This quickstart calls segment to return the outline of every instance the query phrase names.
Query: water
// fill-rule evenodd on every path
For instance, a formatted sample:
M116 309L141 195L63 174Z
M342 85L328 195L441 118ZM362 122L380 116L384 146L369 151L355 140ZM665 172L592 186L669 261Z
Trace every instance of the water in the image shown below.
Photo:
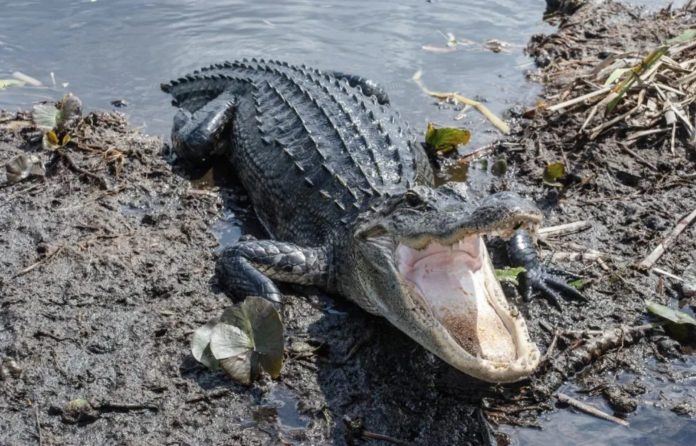
M495 137L494 128L472 110L460 122L453 119L459 113L438 107L410 80L415 71L423 69L423 81L432 90L453 91L483 100L498 115L514 104L532 104L540 88L525 81L524 71L533 67L522 51L532 34L553 31L540 20L546 3L542 0L388 1L345 0L341 2L289 0L243 2L224 0L119 0L43 0L25 1L3 0L0 15L0 79L8 79L16 70L37 78L48 87L20 87L0 91L0 109L26 108L34 101L59 98L68 90L80 96L87 110L112 109L111 100L125 99L131 123L154 135L168 136L174 111L167 96L159 91L159 84L207 64L244 57L265 57L363 75L383 84L395 106L414 127L424 129L428 120L444 125L466 126L474 130L470 148L481 146ZM556 411L543 420L544 431L510 428L517 444L558 444L559 437L576 444L633 442L642 436L664 440L666 444L677 444L693 434L693 428L667 410L643 406L633 418L632 431L567 410ZM509 52L495 54L474 43L451 53L428 52L422 46L447 47L442 33L453 33L458 40L480 42L495 38L510 44ZM302 428L306 422L298 414L290 391L273 393L281 424L291 428ZM217 230L222 246L236 242L241 232L234 210L227 210ZM662 2L639 0L654 7ZM56 83L54 87L50 73L54 73Z
M26 108L32 101L61 97L63 82L69 82L68 89L82 98L87 109L112 109L111 100L125 99L129 106L124 109L134 125L143 127L149 134L168 135L174 111L167 96L159 91L159 84L210 63L245 57L274 58L367 76L384 85L396 106L416 128L424 129L427 120L450 125L456 112L438 109L410 79L416 70L423 69L423 79L431 89L459 92L467 96L484 98L493 111L500 114L513 103L532 101L539 88L525 81L523 71L531 67L522 50L531 35L553 29L541 21L544 0L518 2L511 0L428 1L422 0L381 2L357 0L339 2L291 0L287 1L169 0L76 0L28 1L4 0L0 17L0 80L19 70L52 86L50 72L55 73L56 89L15 88L0 92L0 108ZM450 32L458 39L480 42L493 38L513 44L509 53L494 54L475 45L445 54L423 51L422 45L446 47L446 40L440 33ZM471 148L487 140L490 126L472 110L461 124L475 128Z

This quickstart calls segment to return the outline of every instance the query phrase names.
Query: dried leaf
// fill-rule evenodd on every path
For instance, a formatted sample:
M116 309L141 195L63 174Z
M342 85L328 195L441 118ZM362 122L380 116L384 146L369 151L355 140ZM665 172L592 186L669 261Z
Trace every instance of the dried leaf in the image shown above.
M45 168L40 158L35 155L27 155L23 154L17 156L12 159L5 165L6 171L7 182L12 184L33 176L45 176Z
M437 153L446 154L455 150L458 145L468 143L470 139L471 135L470 131L464 129L450 128L437 128L431 123L429 122L426 130L425 141L433 153Z

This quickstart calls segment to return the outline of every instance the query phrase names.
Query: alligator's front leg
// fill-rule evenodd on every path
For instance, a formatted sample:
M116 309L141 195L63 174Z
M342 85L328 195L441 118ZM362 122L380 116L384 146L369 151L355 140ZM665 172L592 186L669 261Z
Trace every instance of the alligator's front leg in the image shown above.
M220 153L227 139L225 137L233 118L236 101L235 95L230 92L224 92L201 108L192 113L185 109L180 108L174 118L172 134L172 144L177 155L188 160L197 162L204 162L214 155Z
M289 243L272 240L254 240L241 242L224 250L218 262L217 271L227 291L239 299L248 296L258 296L263 297L275 303L282 303L282 295L271 279L286 282L307 285L316 285L326 287L328 280L328 265L326 251L322 248L308 248Z
M539 260L537 252L532 239L528 232L524 230L516 230L508 245L508 255L513 266L522 266L527 271L523 274L521 284L525 300L530 300L533 290L541 291L557 308L561 309L560 298L563 295L581 300L587 299L576 289L566 283L566 279L579 279L580 277L571 273L543 265Z

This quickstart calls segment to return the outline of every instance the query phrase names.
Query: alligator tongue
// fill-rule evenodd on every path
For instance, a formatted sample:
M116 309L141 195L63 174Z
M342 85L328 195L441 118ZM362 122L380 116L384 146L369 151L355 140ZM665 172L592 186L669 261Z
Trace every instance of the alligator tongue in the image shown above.
M414 283L438 319L463 348L471 354L492 361L508 362L516 359L516 347L511 335L498 314L490 304L487 297L487 287L500 286L492 272L492 268L487 268L489 260L485 246L479 236L455 244L454 249L434 243L425 250L413 254L412 262L401 271L405 278Z

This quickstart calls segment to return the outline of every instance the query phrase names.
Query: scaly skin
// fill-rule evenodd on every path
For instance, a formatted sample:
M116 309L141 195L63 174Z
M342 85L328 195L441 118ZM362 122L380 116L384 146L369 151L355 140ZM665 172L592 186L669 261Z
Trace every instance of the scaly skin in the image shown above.
M492 194L477 206L458 185L434 188L432 171L423 149L399 115L391 109L384 89L361 77L289 65L283 62L254 60L213 65L161 87L175 98L172 104L179 107L172 134L173 147L180 157L196 163L209 161L215 155L225 154L236 170L261 222L274 240L244 241L222 252L217 271L230 293L241 298L253 294L281 304L282 296L272 279L301 284L312 284L343 295L370 312L385 317L412 338L460 370L490 382L511 382L529 376L539 359L538 351L529 338L523 318L508 305L494 276L484 245L474 261L484 262L479 274L486 297L481 300L504 321L507 332L500 335L514 343L515 357L502 362L477 357L470 351L465 351L431 305L405 277L403 255L416 255L427 247L440 246L445 254L461 247L466 239L470 250L481 235L498 232L509 234L516 228L538 225L542 216L531 203L512 193ZM532 273L543 268L525 245L512 245L513 252L523 252L523 263ZM545 284L540 272L541 279L531 285Z

